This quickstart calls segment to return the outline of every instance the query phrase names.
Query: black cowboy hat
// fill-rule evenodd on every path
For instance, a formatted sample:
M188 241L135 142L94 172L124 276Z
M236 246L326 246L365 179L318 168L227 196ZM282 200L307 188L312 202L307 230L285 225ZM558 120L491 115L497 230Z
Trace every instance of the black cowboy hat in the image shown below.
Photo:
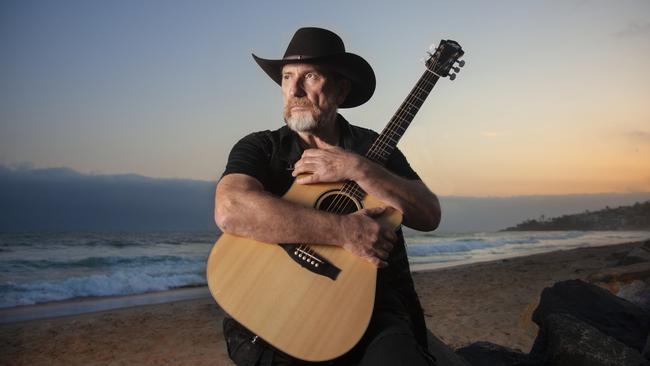
M255 54L251 55L259 65L277 84L281 85L282 80L281 75L283 66L292 63L299 63L322 64L330 66L337 72L351 81L351 90L347 97L339 107L348 108L359 106L369 100L374 92L376 82L374 73L371 66L360 56L346 52L343 42L339 36L329 30L311 27L298 29L289 44L283 58L279 60L275 60L259 58Z

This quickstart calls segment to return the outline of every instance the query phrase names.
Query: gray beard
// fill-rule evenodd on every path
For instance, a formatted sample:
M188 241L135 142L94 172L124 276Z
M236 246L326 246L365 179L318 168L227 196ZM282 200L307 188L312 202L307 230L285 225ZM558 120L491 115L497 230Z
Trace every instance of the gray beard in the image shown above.
M284 119L290 129L296 132L308 132L313 131L317 129L319 124L314 117L312 113L302 113L294 114Z

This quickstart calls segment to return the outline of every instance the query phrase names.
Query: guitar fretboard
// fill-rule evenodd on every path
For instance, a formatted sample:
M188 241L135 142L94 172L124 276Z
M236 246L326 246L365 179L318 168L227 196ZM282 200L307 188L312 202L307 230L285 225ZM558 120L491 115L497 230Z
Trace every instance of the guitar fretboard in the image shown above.
M383 166L396 147L399 141L435 85L439 77L429 70L425 71L385 128L375 141L368 151L366 157Z
M367 158L383 166L385 165L388 159L395 149L399 141L437 82L440 77L427 69L420 78L382 132L371 146L366 154ZM342 191L355 197L356 199L361 200L365 197L365 192L360 188L356 182L349 181L343 186Z

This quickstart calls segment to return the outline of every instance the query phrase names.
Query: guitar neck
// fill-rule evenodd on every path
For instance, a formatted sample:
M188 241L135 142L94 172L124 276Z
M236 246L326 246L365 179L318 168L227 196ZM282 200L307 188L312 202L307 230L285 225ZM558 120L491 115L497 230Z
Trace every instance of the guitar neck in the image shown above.
M384 129L371 146L366 154L367 158L383 166L396 147L399 141L437 82L440 77L427 69L423 74ZM362 199L366 193L360 188L356 182L348 181L341 190L352 195L358 199Z
M428 96L440 77L426 69L423 74L384 129L367 152L366 157L371 160L381 165L385 165L387 160L395 149L397 144Z

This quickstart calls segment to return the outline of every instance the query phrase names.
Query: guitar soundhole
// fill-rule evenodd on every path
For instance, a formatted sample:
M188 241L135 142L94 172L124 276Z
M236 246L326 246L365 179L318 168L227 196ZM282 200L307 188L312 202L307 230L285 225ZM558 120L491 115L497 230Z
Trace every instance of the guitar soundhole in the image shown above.
M335 213L343 215L352 213L362 209L360 202L349 195L338 190L332 190L322 194L315 203L315 208L319 210Z

